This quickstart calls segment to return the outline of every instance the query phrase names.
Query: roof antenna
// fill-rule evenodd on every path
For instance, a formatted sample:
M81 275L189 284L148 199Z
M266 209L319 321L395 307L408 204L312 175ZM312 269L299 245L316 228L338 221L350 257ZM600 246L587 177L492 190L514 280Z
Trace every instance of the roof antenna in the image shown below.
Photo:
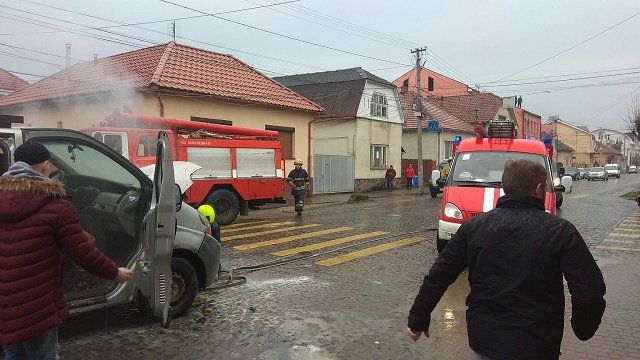
M172 23L172 34L173 40L175 43L176 37L176 23L174 20Z
M72 44L68 43L66 45L66 68L70 67L71 63L71 45Z

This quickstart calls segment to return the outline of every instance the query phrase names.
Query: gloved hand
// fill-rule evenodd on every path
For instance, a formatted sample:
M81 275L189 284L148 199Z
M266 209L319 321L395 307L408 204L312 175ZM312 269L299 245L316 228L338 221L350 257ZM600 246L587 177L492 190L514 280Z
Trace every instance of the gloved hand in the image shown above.
M119 268L118 269L118 274L116 280L121 283L125 283L126 282L133 276L133 272L130 269L123 267Z

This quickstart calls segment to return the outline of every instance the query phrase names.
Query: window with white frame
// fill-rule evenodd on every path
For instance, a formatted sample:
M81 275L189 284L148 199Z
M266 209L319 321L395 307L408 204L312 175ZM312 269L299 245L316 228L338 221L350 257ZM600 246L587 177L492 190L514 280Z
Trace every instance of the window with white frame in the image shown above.
M447 159L453 155L453 141L444 141L444 159Z
M374 93L371 98L370 109L370 115L373 116L382 117L386 118L388 111L388 104L386 96L378 93Z
M370 165L371 169L386 169L387 165L388 145L372 145L371 148L371 153L370 151L371 156Z

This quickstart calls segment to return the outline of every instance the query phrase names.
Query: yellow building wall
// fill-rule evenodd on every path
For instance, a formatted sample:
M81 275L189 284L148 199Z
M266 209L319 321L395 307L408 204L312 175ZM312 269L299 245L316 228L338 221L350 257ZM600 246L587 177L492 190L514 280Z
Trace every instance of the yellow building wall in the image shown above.
M309 142L308 124L314 119L314 113L255 105L239 104L212 100L201 97L185 97L145 94L133 90L115 95L106 95L79 97L69 99L0 108L0 114L24 116L24 124L17 124L16 127L59 127L78 130L82 128L98 125L100 121L112 114L123 111L152 116L160 116L188 120L193 116L232 121L234 126L262 129L270 125L294 128L293 156L302 159L307 167L309 160L308 146ZM286 170L293 168L293 158L286 161Z
M593 152L594 146L593 139L591 134L576 129L570 126L557 122L558 139L568 146L575 150L574 157L575 155L574 163L579 164L583 163L587 164L591 164L591 155Z

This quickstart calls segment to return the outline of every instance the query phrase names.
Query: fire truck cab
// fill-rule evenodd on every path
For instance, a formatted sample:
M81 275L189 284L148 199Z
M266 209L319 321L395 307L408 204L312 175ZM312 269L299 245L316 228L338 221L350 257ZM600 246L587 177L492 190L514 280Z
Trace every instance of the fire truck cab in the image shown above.
M268 202L283 202L286 184L282 147L276 131L243 128L231 126L165 118L127 114L118 114L110 117L99 126L83 129L82 131L103 142L141 168L154 163L156 154L155 139L159 131L166 131L171 143L173 160L193 163L202 167L191 175L193 185L185 191L185 202L194 206L209 204L215 208L217 222L222 226L234 221L239 214L246 215L250 206L262 205Z
M545 206L547 213L556 214L556 192L572 192L572 180L570 176L566 176L561 179L562 185L558 181L554 182L550 157L552 150L541 141L515 138L515 124L511 121L491 121L486 130L481 124L475 127L476 139L464 139L454 145L455 156L449 175L446 179L440 179L440 173L437 169L432 172L433 186L444 186L437 237L437 248L440 253L464 221L494 209L498 199L504 194L501 183L502 173L507 160L525 159L537 162L547 169L548 176Z

